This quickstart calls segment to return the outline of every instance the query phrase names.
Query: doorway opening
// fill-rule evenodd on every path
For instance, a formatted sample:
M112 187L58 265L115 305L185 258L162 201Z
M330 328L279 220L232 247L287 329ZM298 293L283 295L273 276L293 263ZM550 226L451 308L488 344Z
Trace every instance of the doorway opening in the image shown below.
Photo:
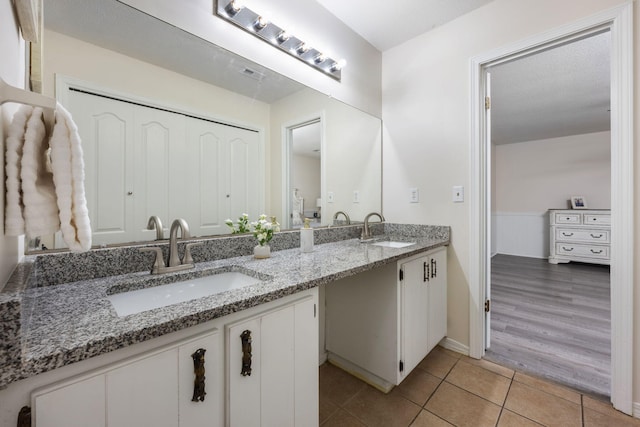
M284 145L283 178L283 201L285 205L283 210L286 220L286 228L301 228L307 218L311 226L320 225L322 220L322 215L323 159L323 142L322 121L321 117L315 117L286 127Z
M611 250L614 255L611 260L611 302L611 401L616 409L631 415L633 408L633 282L634 273L633 138L633 54L632 49L633 31L632 6L627 3L557 29L540 34L471 59L471 140L470 245L470 340L469 352L471 357L480 358L485 354L485 308L487 284L490 279L491 225L489 163L491 154L487 136L485 105L485 91L486 83L483 77L485 67L526 55L609 29L611 33Z

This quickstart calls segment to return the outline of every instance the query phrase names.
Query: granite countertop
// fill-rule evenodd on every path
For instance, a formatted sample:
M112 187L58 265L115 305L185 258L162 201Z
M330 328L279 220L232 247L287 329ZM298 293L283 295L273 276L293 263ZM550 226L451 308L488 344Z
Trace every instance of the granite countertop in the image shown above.
M402 248L381 247L351 239L316 245L312 253L301 253L299 248L273 251L269 259L255 259L251 255L197 263L194 269L183 272L155 276L166 282L172 280L172 276L180 276L180 280L200 276L212 269L236 269L267 279L261 283L185 302L122 317L118 316L107 297L117 288L126 288L151 277L148 271L27 289L22 294L23 305L21 338L21 359L8 362L0 376L0 388L11 382L179 330L349 276L449 243L448 228L446 235L439 234L412 236L405 234L385 235L384 239L417 242L413 245Z

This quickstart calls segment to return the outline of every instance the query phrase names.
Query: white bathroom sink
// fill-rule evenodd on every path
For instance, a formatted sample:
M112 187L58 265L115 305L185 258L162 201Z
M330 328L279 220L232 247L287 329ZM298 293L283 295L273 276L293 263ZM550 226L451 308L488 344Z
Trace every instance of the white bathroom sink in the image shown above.
M107 298L111 303L120 317L183 302L192 300L226 291L246 287L261 282L261 280L239 272L223 272L199 278L191 279L173 283L161 285L110 295Z
M372 243L372 245L384 247L398 248L402 248L414 245L417 243L413 242L409 242L387 241L380 241L378 242Z

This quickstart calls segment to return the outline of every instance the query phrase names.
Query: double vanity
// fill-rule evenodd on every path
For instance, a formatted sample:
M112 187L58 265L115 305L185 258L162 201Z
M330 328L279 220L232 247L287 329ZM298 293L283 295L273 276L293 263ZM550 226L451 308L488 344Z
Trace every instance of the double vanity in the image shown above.
M252 236L232 236L201 240L191 247L194 269L156 275L149 274L155 254L132 247L101 249L82 254L60 253L27 257L0 294L5 347L1 349L0 400L17 416L18 410L36 426L123 425L185 426L318 425L318 361L327 354L330 361L365 378L377 387L387 391L400 382L446 333L446 246L449 241L449 227L372 223L372 240L363 244L358 237L363 227L355 225L314 230L316 245L312 253L300 253L298 231L284 231L273 236L271 259L257 259L248 255L255 242ZM157 245L166 253L168 244L162 241ZM0 426L17 425L2 418ZM184 254L184 242L178 248Z

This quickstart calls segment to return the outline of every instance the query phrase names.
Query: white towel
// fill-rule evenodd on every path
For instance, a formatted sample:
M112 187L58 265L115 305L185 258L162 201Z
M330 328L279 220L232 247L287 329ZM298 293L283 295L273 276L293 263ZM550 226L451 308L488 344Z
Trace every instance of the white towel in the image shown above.
M56 192L63 239L71 251L88 251L91 246L91 230L84 188L84 166L82 149L77 127L68 111L58 103L56 110L56 121L50 142L51 150L51 163Z
M36 107L27 122L24 140L21 168L22 191L23 195L25 230L28 238L33 238L54 233L60 229L60 222L58 216L58 207L56 203L56 194L53 177L48 168L48 162L46 132L43 120L42 108Z
M31 116L33 108L25 105L20 107L14 115L8 131L6 142L5 169L6 177L5 227L5 235L12 236L19 236L25 233L25 227L23 214L24 204L23 205L21 178L21 163L22 159L25 130L28 118Z

